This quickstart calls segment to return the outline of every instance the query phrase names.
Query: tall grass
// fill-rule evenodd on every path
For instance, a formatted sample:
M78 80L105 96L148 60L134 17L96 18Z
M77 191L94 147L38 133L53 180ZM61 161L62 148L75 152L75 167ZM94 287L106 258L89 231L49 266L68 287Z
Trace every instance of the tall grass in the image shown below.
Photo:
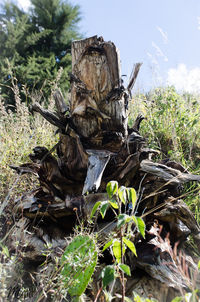
M141 134L147 138L148 144L152 147L160 150L161 159L170 157L172 159L178 161L190 169L197 171L200 169L200 121L199 117L200 107L200 97L196 95L186 94L178 94L174 87L168 87L166 88L158 88L146 94L136 94L131 103L129 124L131 125L138 112L142 112L146 119L143 123L141 129Z
M26 190L30 186L33 179L25 176L19 179L14 171L10 169L9 165L17 165L29 161L28 155L31 153L32 148L39 145L45 146L48 148L54 144L57 138L55 135L55 127L50 124L40 116L38 114L33 117L30 113L26 104L21 102L20 93L17 84L13 79L13 87L11 87L15 95L16 105L11 112L10 108L8 112L4 106L3 98L0 97L0 161L0 180L1 184L0 189L0 197L1 203L8 195L18 192ZM12 185L17 182L17 184L13 186L19 190L15 191ZM49 106L53 107L52 102L54 101L50 100ZM12 188L11 192L9 194L10 188ZM33 101L34 103L34 96Z

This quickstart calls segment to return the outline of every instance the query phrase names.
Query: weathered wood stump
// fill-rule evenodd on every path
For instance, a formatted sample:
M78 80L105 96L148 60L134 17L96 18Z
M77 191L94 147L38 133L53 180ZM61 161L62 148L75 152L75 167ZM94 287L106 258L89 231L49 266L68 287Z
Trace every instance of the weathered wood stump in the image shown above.
M15 210L27 218L26 224L20 227L30 229L32 233L29 239L29 253L25 254L28 260L38 264L42 261L41 251L45 249L44 242L50 242L56 247L64 248L66 244L64 238L72 232L77 220L77 215L81 218L86 219L96 201L107 200L106 185L109 180L116 180L121 185L135 188L138 194L137 214L143 217L146 223L146 240L136 236L135 243L138 253L137 258L127 252L127 262L131 267L134 278L128 278L126 286L128 295L131 296L133 290L144 296L150 294L161 301L169 301L181 290L190 288L190 280L188 271L182 272L176 257L181 249L184 253L184 260L188 267L195 270L195 264L189 256L185 244L186 239L191 234L200 251L200 230L192 214L180 197L183 189L182 184L191 181L200 181L200 176L187 173L182 166L169 162L164 164L152 162L151 158L158 151L147 148L145 140L139 132L142 116L135 117L135 122L132 130L128 126L128 105L131 89L134 84L141 64L136 64L134 73L126 90L122 84L120 76L119 58L115 45L111 42L104 42L103 38L93 37L72 43L72 55L71 94L70 107L68 108L59 90L54 95L55 100L56 112L45 110L38 104L33 104L33 110L39 113L51 123L58 127L60 138L56 146L51 150L39 146L34 148L33 153L29 155L32 162L17 167L11 166L19 173L33 173L37 175L40 183L40 187L23 195L16 203ZM94 287L93 291L94 297L99 289ZM56 149L57 156L50 154ZM107 220L113 220L108 215Z

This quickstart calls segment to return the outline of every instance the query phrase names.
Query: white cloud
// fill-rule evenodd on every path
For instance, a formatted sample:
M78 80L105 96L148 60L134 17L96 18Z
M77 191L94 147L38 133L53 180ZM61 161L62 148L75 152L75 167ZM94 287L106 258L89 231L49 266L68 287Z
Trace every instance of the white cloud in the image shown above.
M162 57L166 63L168 60L168 58L167 58L159 47L158 44L157 46L155 42L152 42L152 46L154 47L156 51L156 55L159 57Z
M158 26L157 27L157 28L161 35L163 39L163 41L166 45L168 42L168 37L167 32L164 32L162 28Z
M200 67L196 67L192 69L188 69L185 64L179 64L177 68L172 68L168 70L168 74L167 83L170 85L174 85L178 91L179 90L185 91L191 93L200 93Z
M18 0L17 3L18 1L18 5L26 11L27 11L31 4L30 5L30 0Z

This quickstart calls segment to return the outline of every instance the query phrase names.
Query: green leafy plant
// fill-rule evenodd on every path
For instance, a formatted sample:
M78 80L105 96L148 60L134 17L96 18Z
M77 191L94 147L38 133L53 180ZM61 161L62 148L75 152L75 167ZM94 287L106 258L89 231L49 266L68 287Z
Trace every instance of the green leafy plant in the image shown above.
M114 211L117 221L117 228L120 232L117 232L115 238L114 236L104 245L103 250L104 251L110 247L112 254L114 258L114 264L106 266L103 270L101 274L104 289L110 283L115 280L116 277L119 276L121 282L122 288L122 301L125 301L125 283L124 274L131 276L131 271L129 266L124 263L124 255L127 248L131 250L134 255L137 256L136 249L133 240L130 239L133 233L132 230L132 225L135 225L139 233L145 238L145 223L142 218L135 215L135 210L137 198L136 191L132 188L127 188L123 186L119 187L118 182L114 181L110 181L107 185L106 189L108 194L109 199L107 201L99 202L95 204L91 213L91 219L98 209L103 219L104 218L109 207ZM128 207L130 214L123 213L123 208L125 208Z
M80 297L84 292L89 283L89 282L97 264L97 260L98 256L97 252L96 243L93 237L88 235L77 235L67 247L64 252L61 259L61 264L63 267L61 273L63 277L62 280L70 295L74 301L78 301Z

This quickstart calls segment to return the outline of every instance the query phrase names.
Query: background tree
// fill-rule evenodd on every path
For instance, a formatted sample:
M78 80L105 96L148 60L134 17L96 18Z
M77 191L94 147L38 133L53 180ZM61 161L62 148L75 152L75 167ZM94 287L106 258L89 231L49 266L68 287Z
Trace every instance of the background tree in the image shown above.
M79 33L77 25L80 19L80 15L79 6L74 6L66 1L58 0L31 0L31 7L28 12L23 11L15 4L9 1L4 2L1 8L0 21L0 76L1 92L4 96L7 104L14 104L13 94L9 87L11 83L11 79L16 78L19 88L27 88L30 92L35 89L39 91L42 87L43 99L47 99L50 94L50 88L52 81L54 81L60 68L64 69L58 82L62 90L68 89L68 73L71 68L71 44L72 40L82 37Z

